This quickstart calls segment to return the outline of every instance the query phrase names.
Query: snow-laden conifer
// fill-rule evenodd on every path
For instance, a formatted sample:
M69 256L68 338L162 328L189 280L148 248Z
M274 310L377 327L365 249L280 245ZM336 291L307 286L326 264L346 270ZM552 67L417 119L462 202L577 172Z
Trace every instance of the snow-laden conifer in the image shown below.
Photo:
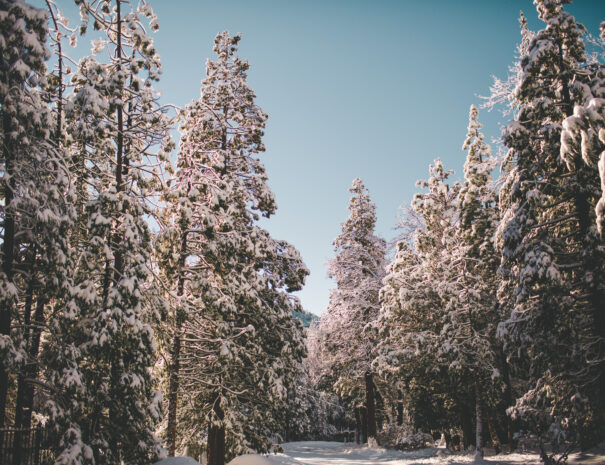
M376 437L376 380L372 365L375 336L372 326L378 316L379 306L378 295L384 275L386 242L375 234L376 210L361 179L357 178L353 182L349 207L350 215L342 225L342 231L333 243L336 255L329 263L329 273L336 283L336 288L331 292L329 305L325 315L320 319L325 333L324 348L327 363L334 372L336 390L342 397L351 399L357 407L362 404L365 410L367 430L367 439Z
M52 131L54 123L50 109L44 100L45 60L50 56L45 44L47 36L46 12L19 1L0 1L0 115L2 122L0 137L1 204L0 208L2 239L0 285L0 427L10 426L5 414L8 386L16 379L10 374L20 368L15 403L10 409L16 413L13 420L18 428L27 427L30 417L24 408L32 388L32 379L25 379L37 365L40 331L44 324L49 302L53 307L65 291L70 271L65 236L73 218L70 206L69 177L64 154L55 142Z
M563 7L567 0L535 0L539 17L547 25L532 38L521 61L521 74L515 92L519 113L504 129L504 141L509 151L504 163L505 171L500 197L503 219L498 232L503 253L504 280L500 292L501 305L510 309L509 317L500 327L500 334L508 338L508 352L516 357L521 376L527 379L525 394L518 401L512 413L532 423L540 433L549 433L554 441L587 439L602 416L602 391L597 387L602 376L602 351L594 350L603 334L602 303L604 299L602 282L603 256L602 243L592 216L600 196L599 179L578 153L564 152L565 163L561 157L561 135L565 119L573 115L574 105L586 105L588 74L581 67L586 58L582 36L585 30Z
M162 453L153 431L160 417L159 396L154 390L150 370L154 362L154 344L150 310L145 299L150 257L150 233L146 217L151 212L147 201L154 193L153 189L164 147L169 149L168 136L170 121L157 103L157 96L152 85L160 73L160 61L144 23L155 29L158 23L149 6L142 1L137 7L126 1L79 1L83 33L90 23L105 34L95 44L96 56L82 58L72 79L73 90L65 106L65 146L70 155L72 175L76 189L77 225L69 236L78 260L70 295L62 312L54 319L51 341L58 350L50 355L45 377L61 396L48 403L47 409L51 422L59 436L58 462L68 464L99 463L147 463Z
M465 445L471 444L472 424L469 408L472 404L472 383L459 355L460 346L451 342L458 342L449 336L448 330L453 329L447 318L456 307L454 298L459 290L455 280L460 277L459 261L455 259L456 247L460 247L456 235L460 216L458 206L459 184L450 185L448 179L452 172L446 169L440 159L430 166L430 176L428 180L417 182L418 186L429 191L416 194L412 203L412 218L415 225L408 238L399 242L394 260L388 267L381 291L380 333L383 337L375 364L382 374L399 381L405 397L404 402L413 427L428 430L437 428L462 427Z
M166 331L170 357L169 410L168 437L172 448L205 444L211 465L223 464L226 457L254 450L265 452L270 448L269 437L282 426L288 391L294 381L304 350L300 321L292 319L292 311L300 306L289 292L300 289L308 272L295 248L286 242L274 239L256 223L261 215L268 218L276 209L274 197L268 186L265 170L257 155L264 150L262 138L267 115L254 103L255 95L247 83L248 62L236 55L241 35L217 34L214 47L217 59L208 61L200 98L187 106L181 118L181 143L172 188L166 196L165 229L158 240L160 265L167 280L171 306L171 328Z
M499 378L501 371L498 367L497 346L495 331L499 317L496 298L498 261L494 243L494 234L498 219L497 195L490 175L496 164L489 146L485 143L478 117L478 111L474 105L470 108L468 133L462 148L468 152L464 168L465 181L458 195L459 222L455 223L448 255L451 261L443 261L449 268L446 273L444 286L446 305L445 324L442 328L440 338L442 342L441 356L449 362L450 370L464 372L473 379L475 399L476 450L479 455L483 455L483 418L493 418L493 408L489 404L489 391L495 378Z

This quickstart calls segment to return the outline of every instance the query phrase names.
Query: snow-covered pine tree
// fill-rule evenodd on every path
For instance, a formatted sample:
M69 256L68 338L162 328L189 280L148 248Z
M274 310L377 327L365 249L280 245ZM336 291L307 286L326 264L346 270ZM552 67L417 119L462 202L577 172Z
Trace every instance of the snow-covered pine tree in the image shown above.
M325 316L321 318L326 330L325 349L329 354L337 379L335 387L342 395L354 391L363 394L367 429L367 439L376 438L376 390L375 374L371 365L374 357L373 350L376 341L371 326L377 318L380 306L378 296L384 274L386 247L385 241L375 235L376 210L361 179L357 178L353 182L349 207L350 215L342 225L342 233L332 242L337 256L329 262L329 274L336 282L336 288L331 292L329 306Z
M200 98L187 106L181 119L181 142L173 188L166 196L166 228L158 242L161 263L173 300L171 328L168 332L171 349L168 434L171 447L198 447L205 441L210 465L223 465L226 455L231 456L251 450L269 451L269 436L280 430L287 401L287 390L292 385L305 352L300 321L292 319L292 310L299 308L298 301L288 293L300 289L308 272L296 250L288 243L276 240L256 224L260 216L270 217L277 207L268 185L265 170L257 155L264 150L262 136L267 115L254 103L255 95L246 82L249 63L236 55L241 35L217 34L214 47L218 59L208 62Z
M448 360L450 370L466 372L469 377L474 380L475 402L476 448L478 455L483 456L483 418L490 418L490 412L484 412L490 388L502 370L497 368L500 360L497 355L496 328L499 318L496 294L498 281L496 273L499 261L494 247L494 235L498 219L497 197L491 177L491 172L497 163L491 154L491 148L485 143L478 117L478 109L473 105L470 110L468 132L463 147L467 154L464 170L465 179L458 196L459 221L453 225L447 259L441 262L447 268L443 290L446 303L446 323L442 328L440 338L442 342L441 356Z
M600 195L598 175L576 154L565 153L565 164L560 156L562 122L573 114L574 104L585 105L587 73L581 67L586 58L583 39L584 28L563 8L566 0L536 0L538 15L547 25L532 38L521 61L522 72L515 91L519 113L504 130L504 142L509 149L505 162L506 170L500 195L503 218L499 232L502 247L504 279L500 294L501 304L510 308L510 316L500 326L500 333L507 337L509 355L515 356L520 373L527 381L527 390L513 410L514 414L533 424L540 434L550 434L553 442L581 440L587 444L602 422L603 400L598 387L603 365L594 349L602 324L603 287L602 283L603 247L596 228L593 213Z
M42 402L35 402L35 399L41 399L55 394L44 386L44 379L40 376L47 354L57 349L50 344L45 344L44 351L40 354L42 340L48 340L47 333L43 334L52 324L52 316L57 314L64 304L68 292L76 256L69 244L69 233L66 226L49 238L51 242L42 249L47 252L58 246L65 252L63 260L52 260L41 273L40 277L52 275L52 265L58 266L63 276L55 280L45 289L41 285L33 314L30 309L34 299L35 289L29 288L25 299L27 303L24 316L26 331L25 338L27 349L27 360L19 376L17 390L15 410L15 427L25 430L31 428L32 414L42 412ZM49 71L42 80L42 98L53 110L54 123L50 139L60 154L64 164L69 165L69 157L63 144L64 100L64 77L69 68L65 68L66 57L63 51L63 38L71 36L71 44L75 46L75 37L67 25L67 20L62 16L54 3L49 0L47 4L49 17L48 41L57 59L55 68ZM73 221L75 217L73 184L70 184L71 191L63 196ZM31 322L31 328L26 328Z
M150 373L155 347L149 312L145 300L145 283L148 276L150 253L150 231L145 217L151 210L146 202L152 195L158 167L170 146L168 135L170 121L158 104L152 82L158 78L160 62L142 18L147 18L152 29L157 29L157 21L150 7L143 1L135 8L129 1L79 1L83 34L89 22L106 35L94 43L95 54L107 53L105 60L87 56L81 60L72 80L74 88L65 107L65 145L70 154L72 174L76 188L77 225L70 235L71 245L77 255L78 265L73 274L73 285L63 311L54 316L49 342L56 350L49 351L45 376L59 396L48 401L47 413L58 437L58 462L68 464L101 463L147 463L162 452L154 433L155 425L159 419L159 396L154 392Z
M69 177L63 153L52 138L53 118L48 104L44 101L41 86L45 85L45 60L50 56L45 44L48 30L46 13L21 1L4 0L0 4L0 113L2 121L0 167L2 174L0 212L2 220L2 266L0 274L0 428L7 426L6 407L8 387L15 378L8 375L21 368L16 396L10 410L16 413L12 419L18 428L28 425L30 415L23 410L32 381L25 378L37 364L39 332L44 323L45 306L65 292L69 270L65 236L73 218L70 206Z
M469 413L473 397L473 381L469 374L468 366L464 367L454 338L449 333L454 330L449 319L457 309L460 273L460 262L456 249L462 247L457 236L459 228L459 184L449 185L448 178L452 172L445 169L441 161L437 159L430 169L430 179L416 183L423 188L428 188L428 192L416 194L412 203L414 228L409 237L398 243L396 256L388 268L381 294L381 314L378 326L383 337L375 364L382 373L400 382L404 392L405 404L414 427L428 430L437 429L462 428L465 447L472 443L472 418Z

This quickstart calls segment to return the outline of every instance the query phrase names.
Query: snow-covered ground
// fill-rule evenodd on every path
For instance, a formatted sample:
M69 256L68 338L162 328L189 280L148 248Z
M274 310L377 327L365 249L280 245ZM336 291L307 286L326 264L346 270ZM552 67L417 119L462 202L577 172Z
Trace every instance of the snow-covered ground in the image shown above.
M475 457L471 454L452 454L443 449L424 449L416 451L405 452L375 448L370 448L363 446L333 442L308 441L282 444L284 453L261 457L252 455L239 457L230 462L230 465L453 465L473 463ZM496 465L539 465L540 461L538 456L534 454L512 454L485 458L485 464Z

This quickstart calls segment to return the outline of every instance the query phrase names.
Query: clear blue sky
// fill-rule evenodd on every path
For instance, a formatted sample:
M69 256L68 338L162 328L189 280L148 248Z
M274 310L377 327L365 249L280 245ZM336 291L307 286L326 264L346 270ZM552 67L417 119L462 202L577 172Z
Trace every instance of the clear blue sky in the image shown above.
M279 207L277 214L263 224L274 237L287 240L298 248L311 272L304 290L298 293L306 309L320 315L326 308L332 283L327 276L326 262L333 256L332 242L347 216L348 190L355 176L363 179L377 207L378 233L387 239L394 238L399 206L408 205L416 191L415 180L427 177L429 163L439 156L449 168L461 173L465 155L460 146L465 139L469 105L482 103L477 95L488 95L492 74L504 78L519 40L518 11L523 10L533 30L543 27L530 0L253 0L150 0L161 26L154 39L162 60L163 75L156 87L161 90L163 102L183 106L198 96L206 59L212 56L213 38L221 30L243 33L239 54L250 61L249 83L256 92L258 104L269 114L265 140L267 151L262 157ZM598 23L605 18L605 0L577 0L566 8L593 33L598 35ZM500 114L481 112L480 118L490 139L499 135ZM66 0L58 0L59 7L72 4Z

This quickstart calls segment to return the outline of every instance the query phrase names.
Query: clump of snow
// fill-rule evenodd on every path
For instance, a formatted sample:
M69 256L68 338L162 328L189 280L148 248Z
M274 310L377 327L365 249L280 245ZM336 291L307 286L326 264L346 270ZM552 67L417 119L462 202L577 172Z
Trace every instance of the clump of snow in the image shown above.
M170 457L155 463L154 465L200 465L198 461L190 457Z

